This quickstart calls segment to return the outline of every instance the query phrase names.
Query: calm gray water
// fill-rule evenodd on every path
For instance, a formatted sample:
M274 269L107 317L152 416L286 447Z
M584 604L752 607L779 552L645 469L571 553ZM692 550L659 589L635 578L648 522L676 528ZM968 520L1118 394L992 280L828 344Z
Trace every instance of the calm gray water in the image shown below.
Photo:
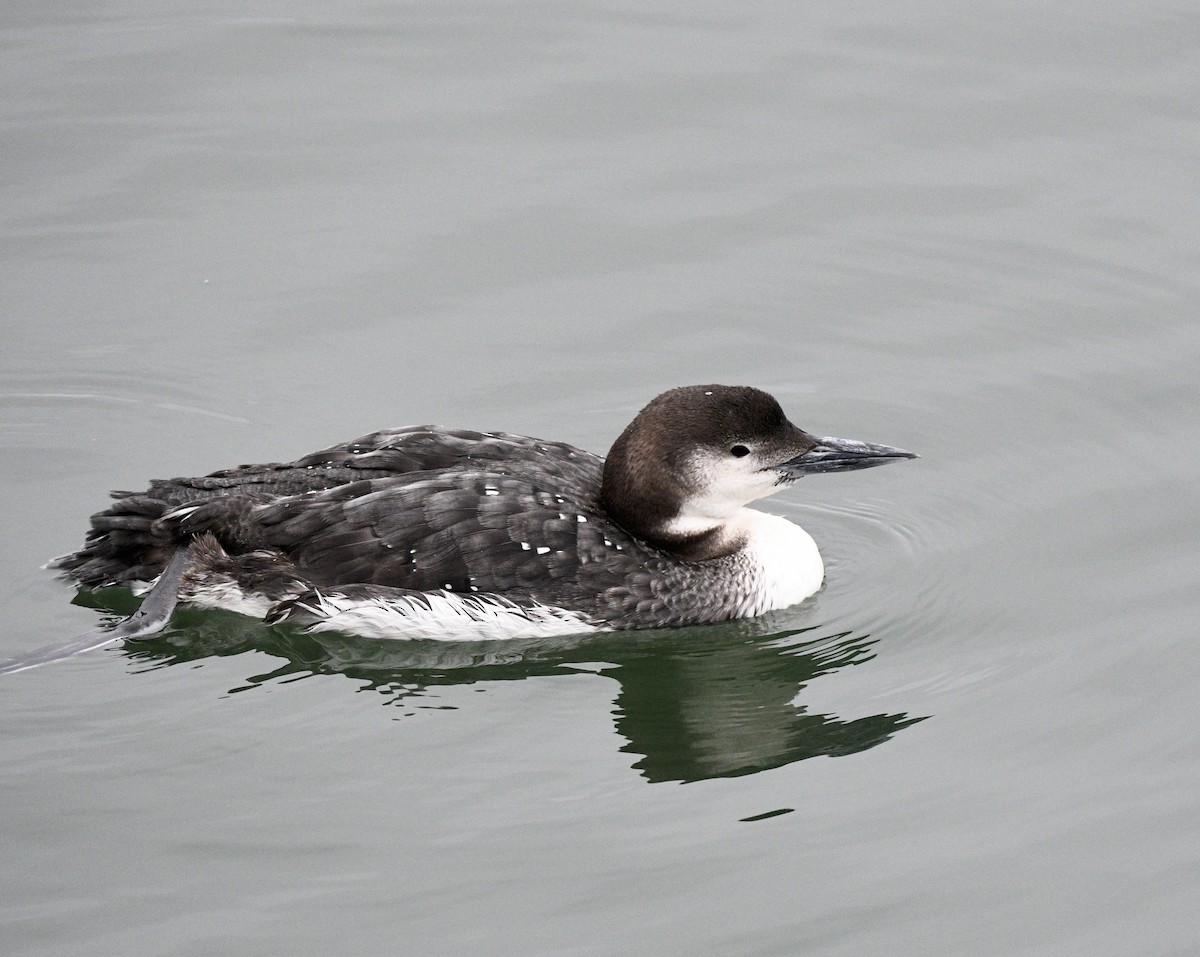
M807 429L915 448L924 458L884 470L809 479L765 505L812 530L828 559L827 587L803 606L731 627L541 643L412 646L272 633L234 615L181 612L167 635L0 679L0 949L6 956L405 953L426 955L1186 955L1200 947L1200 577L1196 379L1200 363L1200 9L1185 3L954 4L370 2L9 2L0 16L0 263L1 658L76 635L103 616L39 566L75 545L108 489L302 453L380 427L428 421L541 435L603 451L641 404L668 386L714 380L769 388Z

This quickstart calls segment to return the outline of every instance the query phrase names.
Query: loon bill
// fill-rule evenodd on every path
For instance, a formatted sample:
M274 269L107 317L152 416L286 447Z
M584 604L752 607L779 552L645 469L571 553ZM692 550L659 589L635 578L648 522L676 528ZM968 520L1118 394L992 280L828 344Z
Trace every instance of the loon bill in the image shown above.
M201 477L155 480L142 492L114 492L114 504L92 517L84 547L49 563L86 588L154 581L183 548L187 551L155 589L157 627L162 628L177 600L325 630L389 639L488 639L700 624L749 617L799 602L820 588L825 571L816 545L802 527L746 506L807 475L867 468L917 455L896 447L811 435L791 423L774 397L754 388L703 384L669 390L644 407L603 458L563 443L516 435L421 426L379 431L282 464L246 465ZM148 634L146 623L126 629Z

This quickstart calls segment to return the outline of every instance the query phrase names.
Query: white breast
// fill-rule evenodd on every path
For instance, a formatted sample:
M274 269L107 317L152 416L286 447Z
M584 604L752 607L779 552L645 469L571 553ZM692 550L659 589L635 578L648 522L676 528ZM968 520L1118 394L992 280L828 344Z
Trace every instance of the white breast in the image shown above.
M796 604L816 592L823 582L824 566L815 542L803 528L783 518L744 507L737 515L736 526L745 536L745 552L755 570L757 584L754 607L746 613L753 615Z

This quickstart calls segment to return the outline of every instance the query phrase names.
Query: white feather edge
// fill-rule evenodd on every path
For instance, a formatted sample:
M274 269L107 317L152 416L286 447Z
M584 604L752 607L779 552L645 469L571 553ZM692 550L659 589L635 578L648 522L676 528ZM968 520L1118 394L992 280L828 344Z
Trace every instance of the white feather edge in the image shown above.
M320 619L306 628L310 632L337 631L378 639L401 640L429 639L438 640L489 640L577 634L601 630L579 613L541 604L519 606L497 595L459 595L435 590L412 597L353 599L343 595L318 593L314 601L297 602L297 607Z
M498 595L485 594L461 595L439 590L412 596L353 598L335 592L315 594L313 598L295 603L308 632L333 631L386 640L489 640L578 634L602 630L579 613L543 604L518 605ZM230 582L208 584L191 590L184 599L197 606L222 608L262 619L276 603L262 596L245 592Z

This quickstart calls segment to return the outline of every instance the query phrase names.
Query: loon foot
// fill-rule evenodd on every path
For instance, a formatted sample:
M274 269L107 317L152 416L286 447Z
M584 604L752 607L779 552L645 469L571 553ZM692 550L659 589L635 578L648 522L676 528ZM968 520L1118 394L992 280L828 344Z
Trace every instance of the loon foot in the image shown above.
M0 664L0 674L8 674L26 670L96 649L120 640L142 638L158 633L166 626L178 602L180 582L190 563L192 546L188 544L177 548L153 587L136 612L117 624L93 629L66 643L47 646Z

